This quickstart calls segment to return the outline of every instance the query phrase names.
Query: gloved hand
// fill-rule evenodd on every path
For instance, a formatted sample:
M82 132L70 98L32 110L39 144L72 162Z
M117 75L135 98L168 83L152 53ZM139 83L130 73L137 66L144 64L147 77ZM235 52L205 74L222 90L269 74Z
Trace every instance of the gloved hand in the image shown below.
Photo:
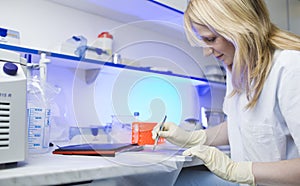
M241 183L245 183L251 185L255 185L254 176L252 172L252 162L235 162L229 158L226 154L217 149L217 148L204 145L198 145L184 151L182 155L189 156L195 156L199 158L203 161L205 166L211 171L221 178L233 182Z
M157 135L164 138L171 143L181 147L191 147L200 144L204 144L206 140L206 132L203 130L197 130L188 132L183 129L179 127L174 123L170 122L165 122L164 126L162 131L159 131L160 123L155 126L152 131L152 138L155 139Z

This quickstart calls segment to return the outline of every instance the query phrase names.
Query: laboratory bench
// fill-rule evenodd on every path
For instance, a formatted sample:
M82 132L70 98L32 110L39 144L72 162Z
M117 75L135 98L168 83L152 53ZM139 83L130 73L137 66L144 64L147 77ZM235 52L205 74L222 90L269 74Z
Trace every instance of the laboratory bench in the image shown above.
M203 162L197 158L187 157L181 155L182 150L176 151L174 149L168 150L160 150L160 148L153 152L149 147L145 147L143 151L135 152L125 152L119 153L114 157L92 156L68 155L58 155L52 154L52 148L48 153L40 154L34 154L28 155L27 160L23 162L20 162L14 167L0 169L0 185L28 185L32 186L37 185L121 185L174 185L175 182L182 168L189 167L202 164Z

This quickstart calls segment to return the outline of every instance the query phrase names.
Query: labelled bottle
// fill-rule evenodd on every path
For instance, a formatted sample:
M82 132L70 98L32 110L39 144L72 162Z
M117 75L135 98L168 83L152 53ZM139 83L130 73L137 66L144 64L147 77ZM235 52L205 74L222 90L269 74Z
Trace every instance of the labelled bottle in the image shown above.
M43 89L40 80L35 77L28 79L27 100L27 105L28 127L28 145L29 153L44 153L48 152L49 148L50 128L50 110L49 105L45 97L45 93Z
M101 50L104 52L99 55L97 52L88 50L86 52L86 58L98 60L105 61L111 61L112 53L113 40L113 36L108 32L103 32L98 35L97 39L93 42L91 46Z
M51 112L50 106L46 92L47 68L46 64L50 62L46 57L45 54L41 54L41 58L38 66L30 65L28 71L29 71L27 79L27 106L28 128L28 147L29 153L44 153L48 152L49 148L50 134L50 118ZM39 69L40 73L39 76L34 76L30 71Z

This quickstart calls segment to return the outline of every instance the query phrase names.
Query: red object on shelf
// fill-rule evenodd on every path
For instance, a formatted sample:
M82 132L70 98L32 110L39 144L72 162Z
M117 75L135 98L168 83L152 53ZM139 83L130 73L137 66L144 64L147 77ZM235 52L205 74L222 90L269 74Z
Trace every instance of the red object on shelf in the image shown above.
M108 38L113 39L113 36L108 32L103 32L99 34L98 37L99 38Z
M158 123L154 122L133 122L132 125L132 144L145 145L153 145L155 141L152 138L152 131L154 127ZM165 142L165 139L163 138L159 138L158 144L161 144Z

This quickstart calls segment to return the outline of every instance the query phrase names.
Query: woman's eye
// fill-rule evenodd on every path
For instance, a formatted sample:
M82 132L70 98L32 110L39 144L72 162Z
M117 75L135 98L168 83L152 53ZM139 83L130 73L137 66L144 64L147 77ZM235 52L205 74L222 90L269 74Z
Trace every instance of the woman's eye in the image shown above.
M212 37L210 38L205 38L205 41L208 42L214 42L216 39L216 37Z

